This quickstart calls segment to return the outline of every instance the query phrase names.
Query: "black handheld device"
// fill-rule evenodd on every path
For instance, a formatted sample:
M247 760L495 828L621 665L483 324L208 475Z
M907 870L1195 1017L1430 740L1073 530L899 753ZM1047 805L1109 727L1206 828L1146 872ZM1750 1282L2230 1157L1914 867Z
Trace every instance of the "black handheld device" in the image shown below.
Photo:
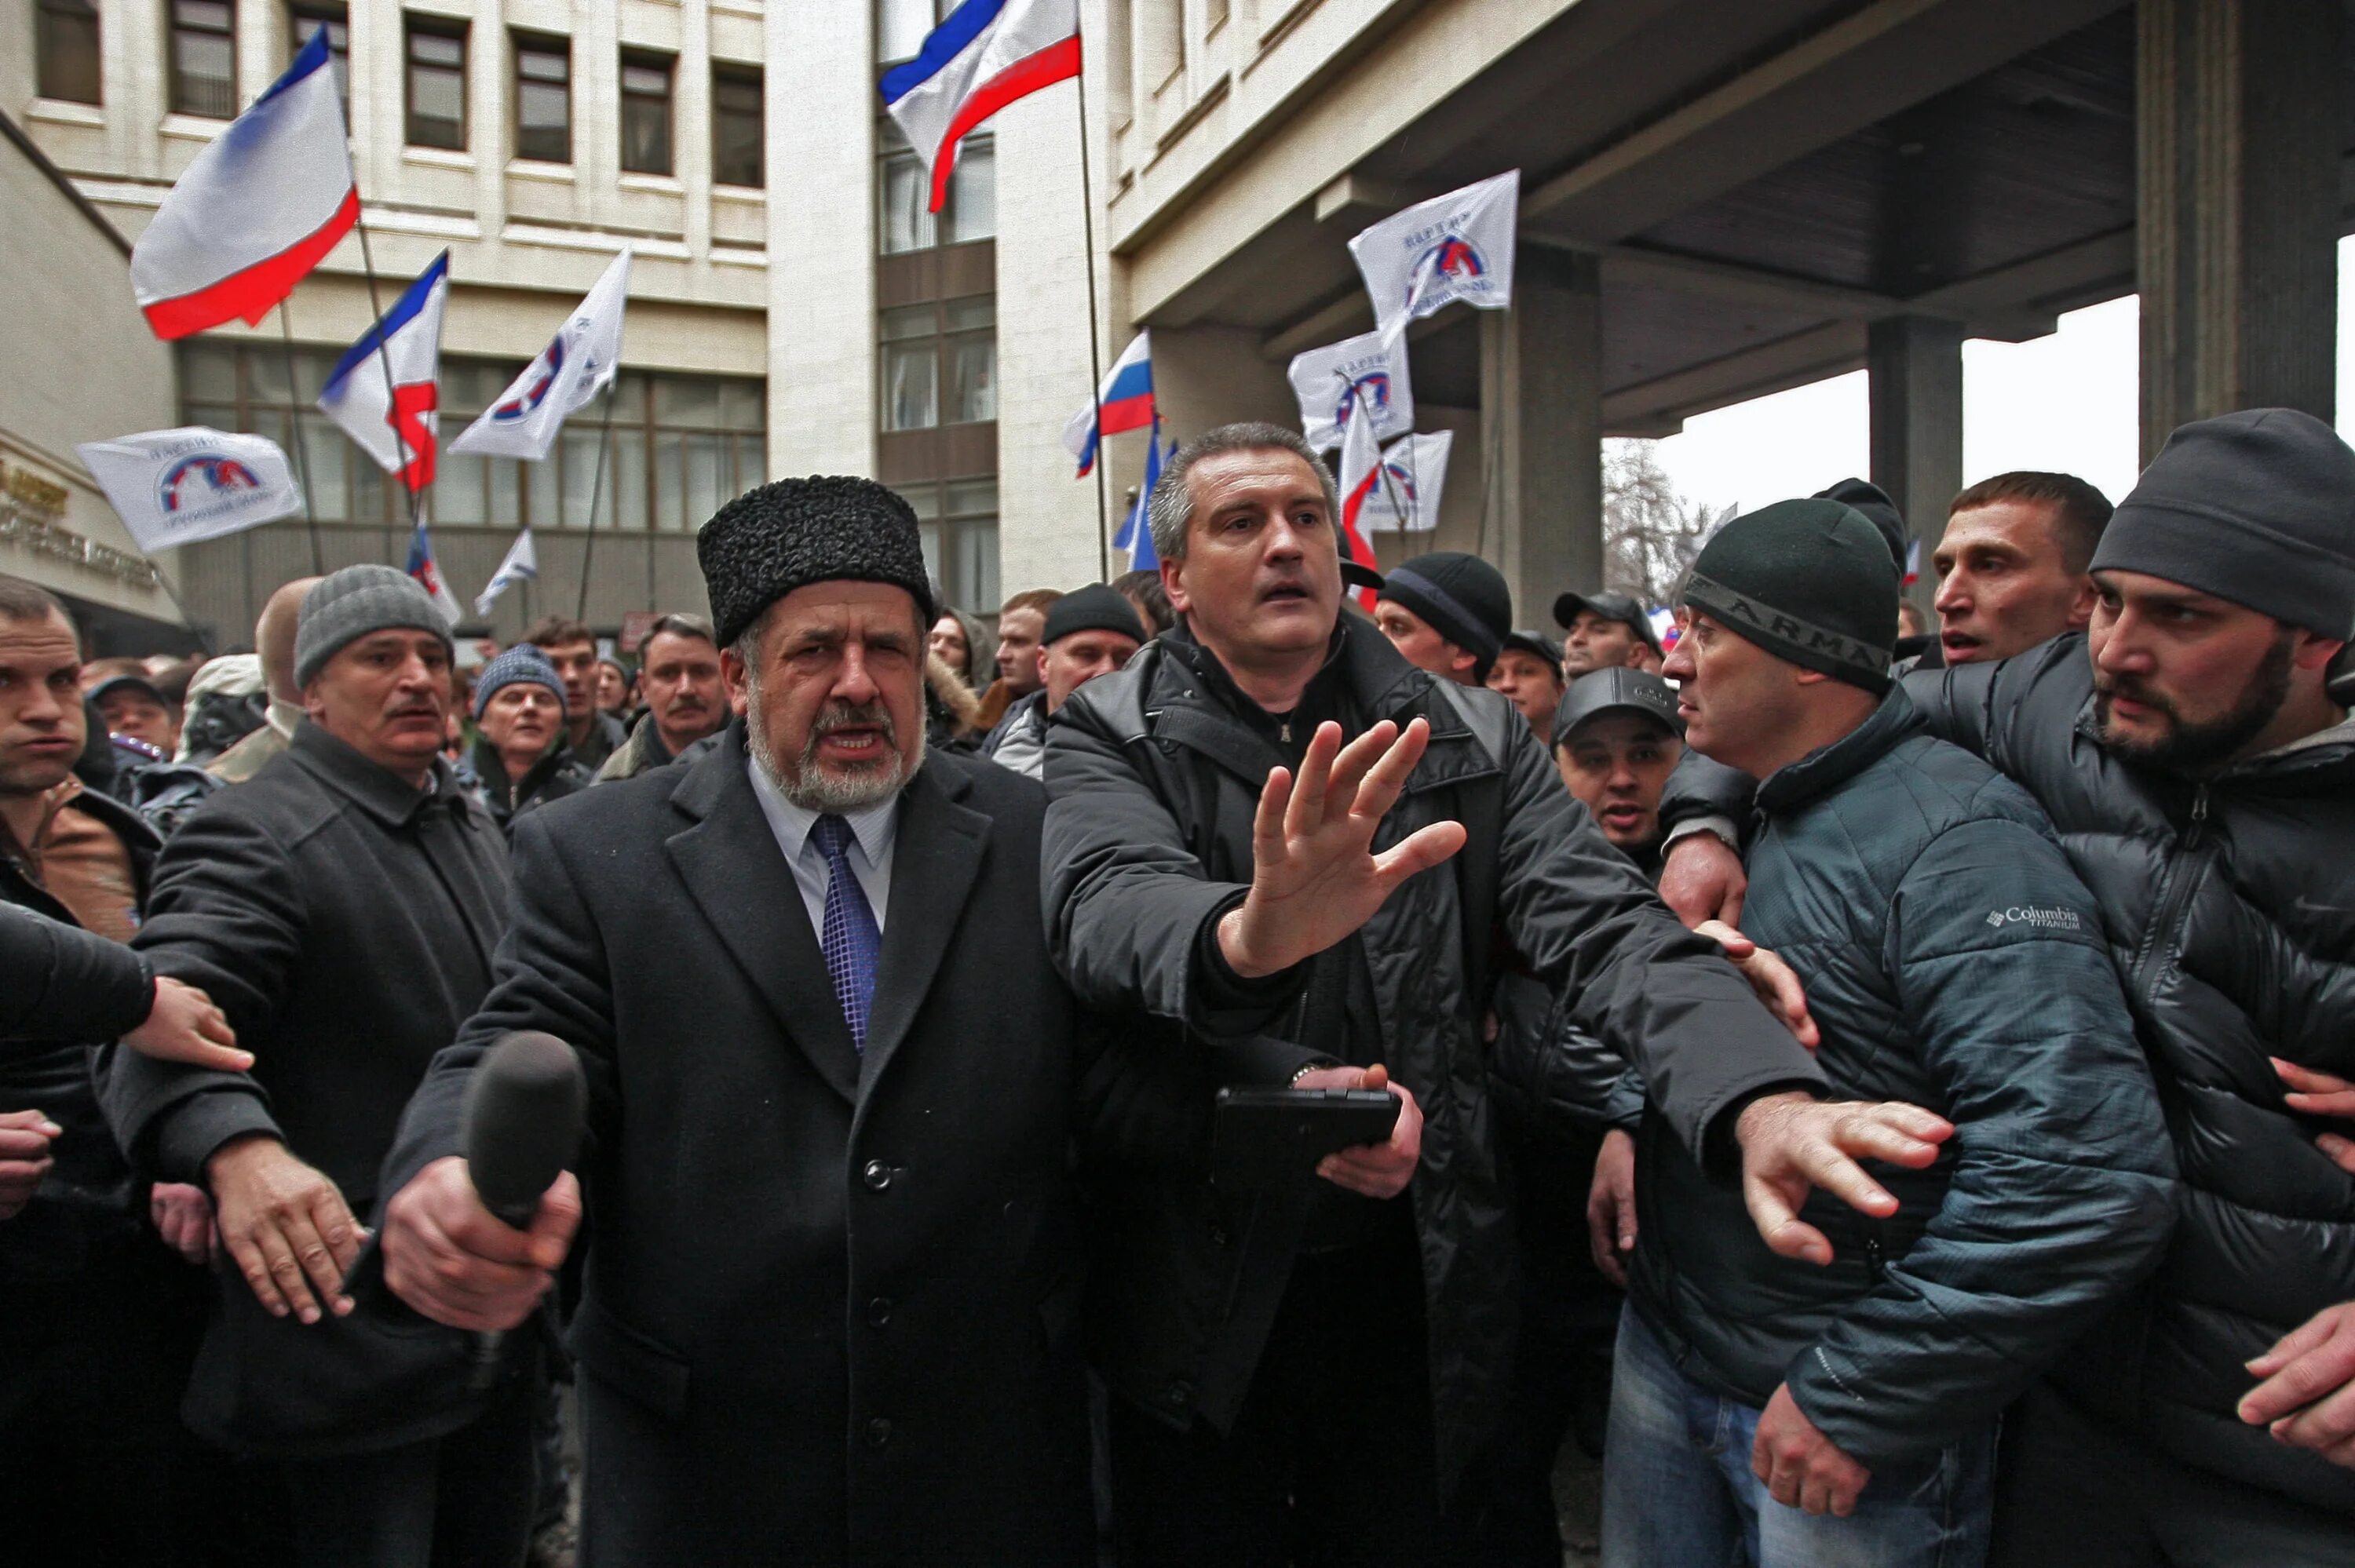
M1383 1142L1390 1138L1400 1113L1401 1100L1382 1090L1230 1087L1218 1091L1213 1130L1213 1179L1221 1189L1236 1191L1306 1181L1325 1157L1348 1148Z

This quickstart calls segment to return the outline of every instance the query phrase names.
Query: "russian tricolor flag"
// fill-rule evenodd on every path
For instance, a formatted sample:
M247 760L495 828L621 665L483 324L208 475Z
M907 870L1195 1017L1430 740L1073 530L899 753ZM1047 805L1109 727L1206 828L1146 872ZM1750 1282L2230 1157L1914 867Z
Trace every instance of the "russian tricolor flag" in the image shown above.
M317 29L281 78L198 154L170 191L133 249L132 274L136 300L158 338L174 340L237 319L257 324L357 221L359 204L325 27Z
M1081 54L1078 0L965 0L927 37L915 58L885 73L879 87L888 110L932 175L931 211L943 207L960 139L1008 104L1034 91L1080 74Z
M1097 399L1083 407L1067 422L1062 441L1078 463L1078 477L1085 478L1092 472L1102 437L1146 428L1156 422L1156 412L1148 331L1141 331L1118 358L1102 384Z

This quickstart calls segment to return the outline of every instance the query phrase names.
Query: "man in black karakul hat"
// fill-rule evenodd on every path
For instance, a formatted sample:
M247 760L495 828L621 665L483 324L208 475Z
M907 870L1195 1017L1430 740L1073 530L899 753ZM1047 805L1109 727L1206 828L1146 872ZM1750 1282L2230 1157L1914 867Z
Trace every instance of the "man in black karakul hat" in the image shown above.
M508 1030L548 1030L576 1046L590 1084L589 1135L579 1175L594 1239L573 1332L590 1469L581 1525L593 1560L634 1565L948 1561L1077 1564L1092 1557L1085 1393L1074 1335L1078 1226L1066 1161L1082 1065L1071 994L1046 954L1038 865L1044 790L1002 767L925 749L922 664L933 606L913 514L902 498L863 478L771 482L724 505L697 539L738 721L709 757L557 802L517 825L515 922L489 998L419 1091L383 1182L388 1281L427 1316L471 1330L509 1329L527 1316L569 1246L565 1176L528 1233L506 1228L480 1207L459 1150L460 1107L470 1068Z

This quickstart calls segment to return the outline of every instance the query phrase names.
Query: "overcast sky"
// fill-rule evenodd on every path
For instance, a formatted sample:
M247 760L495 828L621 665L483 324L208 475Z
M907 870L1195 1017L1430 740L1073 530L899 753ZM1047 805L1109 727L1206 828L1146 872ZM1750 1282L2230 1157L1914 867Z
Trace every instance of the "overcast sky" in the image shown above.
M2116 501L2131 487L2137 470L2137 302L2129 296L2061 316L2057 333L2023 344L1973 341L1965 344L1965 482L2017 468L2076 472ZM1747 511L1773 501L1812 493L1848 475L1869 476L1867 377L1861 371L1691 418L1682 433L1660 441L1657 455L1682 495L1715 507L1737 502ZM2342 435L2355 424L2355 355L2350 355L2350 319L2355 319L2355 239L2340 243L2338 408Z

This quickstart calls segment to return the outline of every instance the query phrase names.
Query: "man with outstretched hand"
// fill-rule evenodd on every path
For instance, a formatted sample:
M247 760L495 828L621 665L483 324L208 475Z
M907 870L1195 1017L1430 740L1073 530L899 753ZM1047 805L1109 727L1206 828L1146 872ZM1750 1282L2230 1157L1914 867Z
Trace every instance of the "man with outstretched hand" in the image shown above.
M1695 1154L1745 1174L1763 1224L1793 1247L1806 1242L1792 1207L1814 1181L1861 1201L1888 1201L1851 1156L1926 1163L1949 1128L1917 1107L1816 1106L1824 1076L1709 942L1682 931L1628 863L1576 810L1534 737L1497 694L1443 682L1410 665L1372 626L1344 617L1331 475L1295 432L1250 423L1214 429L1178 453L1147 503L1165 582L1182 623L1064 705L1048 729L1047 915L1054 956L1083 1003L1114 1012L1167 1083L1158 1152L1097 1151L1086 1177L1096 1209L1091 1327L1098 1367L1112 1387L1111 1474L1115 1524L1125 1562L1266 1561L1307 1531L1337 1560L1417 1563L1462 1553L1468 1528L1462 1499L1501 1405L1515 1318L1510 1217L1496 1168L1480 1033L1495 937L1501 934L1593 1031L1641 1065ZM1255 1195L1220 1191L1208 1180L1208 1119L1221 1085L1387 1086L1401 1102L1391 1139L1328 1159L1317 1181Z

